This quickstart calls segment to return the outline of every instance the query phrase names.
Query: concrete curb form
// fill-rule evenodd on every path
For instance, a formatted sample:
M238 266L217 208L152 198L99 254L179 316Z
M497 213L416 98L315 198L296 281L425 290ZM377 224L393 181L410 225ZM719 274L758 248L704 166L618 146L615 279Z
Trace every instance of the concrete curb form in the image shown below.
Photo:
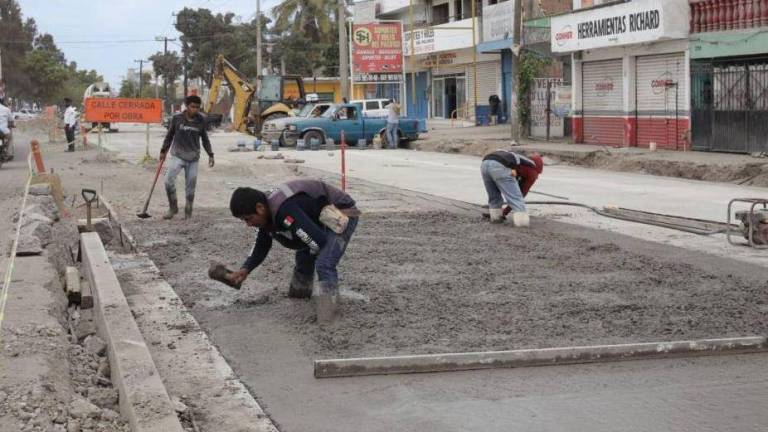
M120 408L121 413L129 422L132 432L184 432L181 424L143 338L137 326L99 236L97 233L82 233L81 240L82 263L94 293L96 322L100 336L107 341L112 379L119 392Z
M484 369L566 365L572 364L683 357L764 352L768 350L767 337L753 336L750 337L628 344L554 348L489 352L476 352L369 358L318 360L314 362L314 378L323 378L416 373L460 371Z

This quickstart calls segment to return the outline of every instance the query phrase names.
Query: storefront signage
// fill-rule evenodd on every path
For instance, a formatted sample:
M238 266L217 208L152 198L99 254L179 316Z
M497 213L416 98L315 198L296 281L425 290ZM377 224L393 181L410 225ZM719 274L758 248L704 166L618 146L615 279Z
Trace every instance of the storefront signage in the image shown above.
M508 39L512 40L514 25L515 0L510 0L493 5L483 7L483 42L488 42L498 40Z
M356 84L373 83L396 83L402 81L402 74L387 74L377 73L373 74L361 73L355 73L354 80Z
M396 23L372 23L370 24L354 24L352 37L353 63L353 68L355 72L368 74L377 73L389 74L402 72L402 32L401 25Z
M551 46L553 52L565 52L672 39L683 39L688 37L689 8L687 0L636 0L631 2L574 13L551 18Z
M596 82L594 86L595 93L600 97L604 97L606 96L615 89L615 83L611 77L605 77L600 81Z
M562 79L556 78L536 78L534 81L534 87L531 92L531 134L535 137L547 137L547 124L549 121L549 137L564 137L564 131L565 117L570 113L571 95L571 90L570 86L564 86Z
M411 55L411 44L416 55L427 54L435 52L448 51L472 47L472 19L467 19L422 29L417 29L413 31L413 42L411 42L411 32L407 30L404 34L404 49L405 55ZM476 26L476 33L479 33L479 26Z

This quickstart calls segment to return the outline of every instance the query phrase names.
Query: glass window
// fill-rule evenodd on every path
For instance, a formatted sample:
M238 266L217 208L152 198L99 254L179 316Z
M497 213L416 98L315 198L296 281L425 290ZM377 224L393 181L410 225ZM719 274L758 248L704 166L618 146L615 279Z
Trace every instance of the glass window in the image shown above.
M274 102L278 101L282 101L281 95L282 91L282 80L280 76L263 76L261 83L261 88L259 92L259 99L262 101L270 101Z
M365 105L365 109L368 110L377 110L380 108L379 101L366 101Z

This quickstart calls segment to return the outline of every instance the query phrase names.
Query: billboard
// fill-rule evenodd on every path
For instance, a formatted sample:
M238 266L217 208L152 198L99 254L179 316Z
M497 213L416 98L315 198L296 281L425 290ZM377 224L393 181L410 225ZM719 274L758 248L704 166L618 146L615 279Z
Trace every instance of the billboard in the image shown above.
M385 82L396 82L401 80L403 58L402 49L402 31L400 23L369 23L367 24L354 24L352 35L352 56L353 70L356 81Z
M92 122L109 123L161 123L163 103L161 99L121 98L86 98L84 108L86 121Z

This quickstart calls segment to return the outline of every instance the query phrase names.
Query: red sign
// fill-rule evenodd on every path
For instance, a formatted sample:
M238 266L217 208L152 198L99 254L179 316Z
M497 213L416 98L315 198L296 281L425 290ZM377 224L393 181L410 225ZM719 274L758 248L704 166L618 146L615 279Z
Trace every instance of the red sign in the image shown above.
M161 99L117 98L85 98L85 119L90 122L111 123L161 123L162 119L162 111L163 103Z
M355 73L366 74L387 74L402 73L402 30L400 24L392 23L372 24L353 24L352 42L353 46L353 67Z

